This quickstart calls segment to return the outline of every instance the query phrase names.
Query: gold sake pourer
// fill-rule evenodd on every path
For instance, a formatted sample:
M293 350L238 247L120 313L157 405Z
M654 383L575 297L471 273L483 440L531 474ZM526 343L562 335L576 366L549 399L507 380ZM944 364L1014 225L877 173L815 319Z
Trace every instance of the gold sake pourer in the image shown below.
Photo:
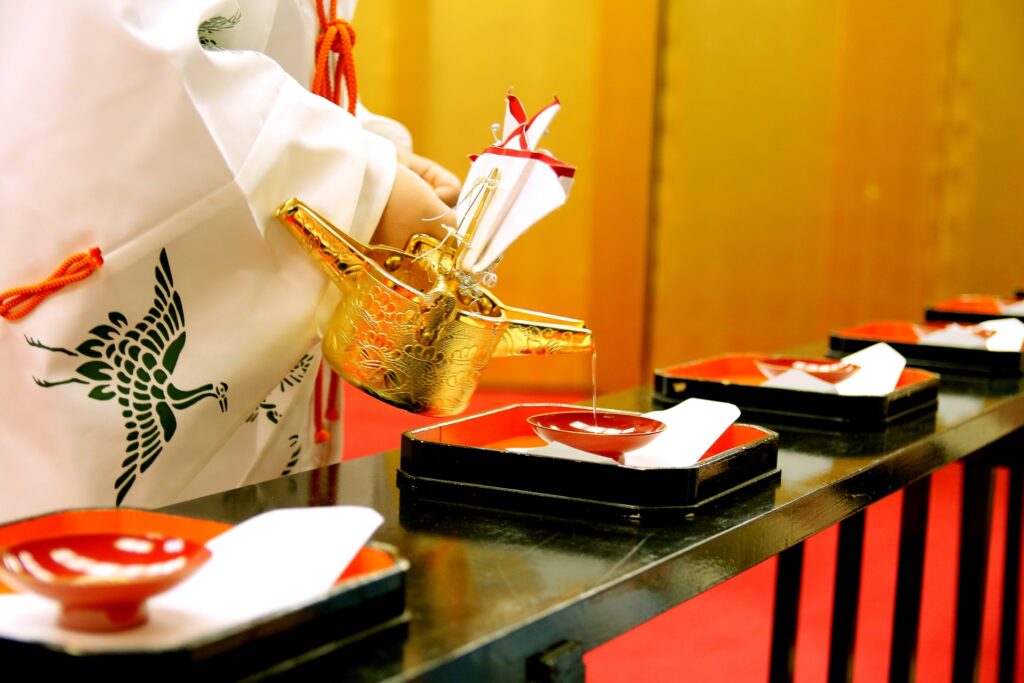
M404 250L379 245L363 246L297 199L291 199L278 209L277 215L344 294L333 314L323 340L324 357L335 372L355 386L385 402L411 412L436 416L456 415L466 409L482 371L492 357L546 355L592 350L592 335L582 321L509 307L482 286L466 286L459 267L465 240L440 240L425 234L414 235ZM487 203L484 195L469 221L478 222Z

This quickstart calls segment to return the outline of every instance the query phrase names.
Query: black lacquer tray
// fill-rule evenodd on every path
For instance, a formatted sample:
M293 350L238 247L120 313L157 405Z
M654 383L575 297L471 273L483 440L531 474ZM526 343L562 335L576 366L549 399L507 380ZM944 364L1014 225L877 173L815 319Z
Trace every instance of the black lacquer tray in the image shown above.
M949 374L1012 377L1024 375L1024 355L1019 351L1003 351L922 344L918 343L918 328L932 328L938 330L948 323L935 322L919 324L906 321L889 321L872 322L838 331L831 332L829 356L841 357L880 342L885 342L905 357L909 365Z
M580 407L563 404L539 403L514 405L407 432L402 435L401 463L396 477L403 496L530 512L553 513L573 517L599 516L634 521L670 518L685 514L705 504L749 486L772 483L778 480L777 457L778 436L772 431L752 425L733 424L696 465L677 468L643 468L559 458L508 450L545 445L526 422L527 416Z
M87 680L238 680L258 671L263 673L284 661L340 650L362 643L400 641L408 621L405 605L405 582L409 565L391 545L373 542L366 545L324 597L188 642L172 649L134 649L122 651L93 651L0 636L0 659L44 680L76 679ZM187 539L204 542L229 525L138 510L74 510L0 526L0 546L29 534L89 532L95 523L89 516L126 513L126 524L117 523L122 529L151 530L161 533L170 530Z
M1017 303L1012 299L1006 299L990 295L963 295L958 297L938 302L929 306L925 310L926 320L968 323L976 323L999 318L1014 318L1024 321L1024 313L1016 314L1002 313L1001 304ZM1022 298L1018 293L1018 299Z
M743 421L774 426L792 426L839 431L879 430L899 421L909 420L936 411L939 377L929 372L913 369L905 369L894 391L881 396L848 396L796 389L760 386L767 379L756 366L759 361L770 361L772 357L758 354L727 354L655 370L653 398L656 406L668 406L690 398L699 398L733 403L741 409Z

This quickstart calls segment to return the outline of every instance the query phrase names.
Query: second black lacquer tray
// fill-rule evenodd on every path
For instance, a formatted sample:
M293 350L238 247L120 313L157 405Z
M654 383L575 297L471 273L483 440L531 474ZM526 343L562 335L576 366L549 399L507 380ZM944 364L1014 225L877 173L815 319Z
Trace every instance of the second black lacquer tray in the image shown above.
M879 430L899 421L907 420L936 410L939 380L936 375L922 370L904 369L895 389L887 394L872 396L850 396L788 388L762 386L766 378L758 368L758 362L771 361L772 356L753 354L727 354L655 370L654 399L658 406L671 405L690 398L699 398L733 403L742 410L742 420L781 426L795 426L840 431Z
M1024 354L1020 351L995 351L979 348L968 348L923 344L919 343L921 330L939 330L950 323L933 322L917 324L908 321L888 320L867 323L854 327L832 332L830 336L830 356L841 357L880 342L885 342L907 359L908 365L936 371L943 374L976 375L994 377L1017 377L1024 374Z
M964 295L955 298L938 302L929 306L925 310L926 321L943 321L967 323L976 323L999 318L1014 318L1024 321L1024 312L1014 314L1003 312L1003 307L1010 304L1019 303L1020 295L1017 300L1011 299L1005 299L990 295Z
M579 408L567 404L519 404L403 433L401 461L397 476L402 495L523 511L551 512L580 517L596 515L635 520L663 518L686 513L709 502L749 486L778 480L777 458L778 435L767 428L734 423L694 466L674 468L641 468L609 463L551 457L517 450L545 445L525 420L532 415Z

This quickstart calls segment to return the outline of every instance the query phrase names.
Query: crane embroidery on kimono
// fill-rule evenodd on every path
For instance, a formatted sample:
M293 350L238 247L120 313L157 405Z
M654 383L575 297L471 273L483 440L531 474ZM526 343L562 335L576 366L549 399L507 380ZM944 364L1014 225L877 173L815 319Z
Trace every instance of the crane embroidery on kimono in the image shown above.
M134 483L155 461L177 430L176 412L186 409L207 398L216 398L222 413L227 410L227 383L207 384L188 390L178 388L171 380L186 342L185 318L181 299L175 289L166 251L162 249L155 272L154 301L142 320L131 328L125 315L115 311L108 314L108 321L91 329L87 338L73 349L49 346L26 336L29 346L89 359L76 368L74 377L55 381L33 378L38 386L46 388L67 384L83 384L92 387L88 394L90 398L104 401L116 399L121 408L127 443L121 470L115 481L116 504L120 505Z
M308 372L314 359L313 354L305 353L282 379L277 387L266 396L246 419L247 423L255 422L263 413L271 423L278 424L282 417L277 404L271 398L276 394L283 394L292 387L300 384Z
M289 461L281 472L280 476L286 476L292 473L293 468L297 465L302 451L302 445L298 434L293 434L288 437L288 441L292 451Z

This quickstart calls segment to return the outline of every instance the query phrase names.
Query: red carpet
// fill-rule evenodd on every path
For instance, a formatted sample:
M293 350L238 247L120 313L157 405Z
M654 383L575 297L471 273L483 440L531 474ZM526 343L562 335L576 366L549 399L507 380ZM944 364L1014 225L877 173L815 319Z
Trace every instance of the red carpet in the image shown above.
M588 682L597 683L628 681L767 681L775 560L769 560L587 654ZM950 682L952 670L961 468L955 464L934 475L927 542L917 681L931 683ZM854 682L873 683L887 680L898 540L900 494L895 494L868 509L859 621L855 650ZM826 681L837 531L832 527L807 541L802 601L799 619L795 680L799 683ZM1001 584L998 580L1003 560L1007 483L1006 472L997 473L994 514L979 683L997 681ZM1022 648L1018 642L1017 681L1023 680L1020 663Z
M754 682L767 681L775 565L773 558L587 654L587 680L591 683L618 683L623 681ZM961 468L954 464L933 476L921 620L917 682L943 683L951 680L961 484ZM896 494L870 507L867 515L859 626L856 639L854 682L873 683L887 680L892 604L894 595L901 494ZM826 680L837 532L832 527L807 541L797 644L796 682L815 683ZM408 414L369 398L345 386L345 459L399 447L401 431L439 421ZM997 678L1001 583L1008 479L1005 472L997 472L981 664L979 683L994 683ZM544 400L575 402L586 398L579 394L533 396L481 391L475 397L469 411L476 412L517 402ZM1017 681L1024 681L1024 648L1018 643Z

